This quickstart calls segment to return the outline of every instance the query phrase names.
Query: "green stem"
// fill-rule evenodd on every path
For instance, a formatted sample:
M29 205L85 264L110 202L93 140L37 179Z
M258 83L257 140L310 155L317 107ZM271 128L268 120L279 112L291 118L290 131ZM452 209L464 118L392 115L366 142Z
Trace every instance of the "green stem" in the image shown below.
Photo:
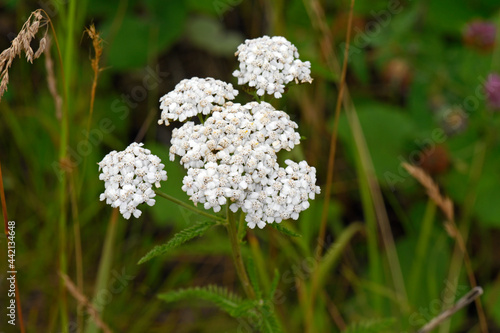
M417 300L418 295L422 288L418 288L419 283L423 265L425 260L425 255L426 255L436 211L436 205L433 201L429 199L428 202L423 220L421 229L415 253L415 259L414 259L409 279L409 285L410 299L415 305Z
M67 96L69 96L69 89L71 84L71 80L73 64L74 36L75 25L76 5L77 4L76 0L70 0L69 6L69 10L67 18L67 32L65 44L65 48L64 57L65 61L64 66L64 70L66 77L66 84L64 88Z
M65 100L61 122L59 157L60 162L66 162L68 139L68 112L70 103L69 98L69 88L71 80L70 76L73 56L74 26L74 19L76 11L76 0L71 0L69 5L70 9L67 18L67 32L65 44L64 62L63 67L64 84L63 88L64 92ZM66 226L67 182L66 172L63 172L59 184L59 240L60 244L59 249L60 270L62 274L67 275L66 240ZM67 308L66 292L63 281L60 286L60 297L61 328L63 333L67 333L69 324Z
M190 205L176 198L169 195L158 190L155 190L155 193L160 196L182 207L192 211L199 215L207 217L215 221L218 221L226 223L225 219L215 215L206 212Z
M228 232L232 250L233 258L238 276L246 294L249 299L256 299L255 291L254 291L247 274L243 261L240 245L237 234L236 221L235 214L229 209L229 205L227 205L227 225L226 225Z
M360 188L360 194L364 217L366 225L367 239L369 268L368 270L371 282L379 285L383 285L383 277L380 250L378 244L378 231L376 215L366 175L363 171L362 163L358 153L354 153L355 159L356 171L358 176ZM382 299L379 294L372 293L372 305L374 309L382 309Z
M103 247L101 259L99 265L98 273L93 300L93 304L98 310L103 311L103 304L99 304L99 296L102 291L106 290L109 280L113 256L113 249L115 241L117 228L118 208L114 208L108 226ZM96 333L100 331L94 321L89 320L88 324L85 330L85 333Z
M199 113L198 115L199 121L200 119L201 124L204 124L205 120L202 115L202 114Z

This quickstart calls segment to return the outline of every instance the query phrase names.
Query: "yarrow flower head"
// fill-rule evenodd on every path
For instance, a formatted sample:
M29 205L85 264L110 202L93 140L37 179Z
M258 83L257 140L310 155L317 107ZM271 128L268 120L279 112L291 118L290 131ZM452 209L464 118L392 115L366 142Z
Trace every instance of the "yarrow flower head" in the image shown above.
M299 54L296 47L283 37L277 36L274 37L264 36L259 38L247 40L239 46L235 54L238 58L239 64L239 70L234 71L233 74L238 80L238 85L248 84L249 87L254 87L257 91L257 95L262 96L265 94L272 95L276 98L281 98L285 88L285 85L292 81L298 83L313 82L310 73L310 61L302 62L299 58Z
M238 95L238 91L234 89L232 84L210 78L200 78L194 77L190 79L185 79L178 83L174 90L160 98L160 109L162 110L161 117L158 123L161 124L169 125L169 120L185 122L188 118L201 114L206 115L211 113L212 109L216 106L224 105L226 101L232 100Z
M488 104L491 108L498 110L500 109L500 76L497 74L493 73L489 75L485 84L485 87Z
M224 107L216 108L210 117L201 125L195 125L192 121L173 131L170 152L170 159L174 161L175 155L181 156L181 163L185 168L196 167L202 167L205 163L221 161L228 163L242 153L245 160L254 153L258 151L273 155L282 149L291 150L300 140L300 135L294 130L298 127L295 122L291 121L289 115L282 111L275 110L271 104L264 102L252 102L244 105L229 103ZM260 154L259 159L264 158Z
M105 191L100 196L100 200L109 204L114 208L119 207L120 213L128 220L132 214L137 218L143 213L136 207L142 203L146 203L150 206L155 205L155 193L152 186L160 187L160 181L167 180L167 174L159 157L155 155L151 154L150 150L142 148L143 143L132 143L122 152L113 151L106 155L101 162L98 163L100 173L99 178L105 182Z
M189 171L183 181L183 189L195 204L202 203L205 209L212 209L216 212L220 211L222 205L228 204L233 212L241 209L246 215L247 225L251 228L257 227L262 228L268 223L278 222L290 218L297 219L300 212L309 206L308 199L312 199L320 190L316 184L315 168L309 167L305 161L298 164L287 160L287 167L281 169L277 161L277 152L283 149L290 150L300 142L300 136L295 130L297 126L286 113L274 109L268 102L252 102L244 105L228 103L224 107L216 108L210 117L201 125L196 125L192 122L187 123L178 129L174 129L171 142L170 157L172 161L176 155L181 156L181 164Z

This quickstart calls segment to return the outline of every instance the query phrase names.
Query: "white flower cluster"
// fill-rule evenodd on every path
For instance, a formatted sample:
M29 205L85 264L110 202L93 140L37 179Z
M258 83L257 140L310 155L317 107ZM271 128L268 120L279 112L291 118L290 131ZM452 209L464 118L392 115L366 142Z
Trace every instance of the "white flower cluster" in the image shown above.
M272 95L276 98L280 98L284 92L285 85L294 80L296 83L313 82L310 73L310 61L303 62L298 59L299 55L296 47L283 37L279 36L272 37L264 36L259 38L248 40L239 46L236 55L240 64L239 69L233 72L233 76L237 77L239 85L247 84L251 87L255 87L259 96L263 96L265 94Z
M233 100L238 93L231 84L211 78L200 78L194 77L190 79L185 79L176 85L174 90L160 98L160 109L162 110L161 117L158 123L161 124L169 125L169 120L178 120L182 122L189 118L199 114L208 115L216 105L224 105L225 101Z
M256 158L249 161L251 166L263 160L266 154L276 153L282 149L290 150L300 142L300 136L294 129L298 127L285 112L275 110L271 104L264 102L259 103L253 102L243 105L229 102L224 107L214 108L212 115L201 125L196 125L192 122L188 122L181 127L173 130L170 152L170 159L174 161L175 155L179 155L186 169L193 167L201 167L207 162L222 161L226 164L237 159L241 155L245 157L244 162L249 155L257 154Z
M220 211L222 205L230 204L229 208L235 213L240 208L246 215L245 219L248 227L253 229L257 226L262 229L269 223L279 223L283 220L291 218L298 219L299 213L309 207L308 199L314 199L316 194L320 194L320 188L316 185L316 170L304 161L297 163L287 160L287 168L281 168L275 160L274 166L264 166L264 162L252 172L244 164L236 165L230 165L222 163L209 162L202 168L192 168L188 170L188 174L184 179L182 188L190 197L193 202L203 204L205 209L213 208L214 212Z
M163 170L164 166L158 156L151 154L150 150L142 148L143 143L133 143L121 152L113 151L106 155L102 161L98 163L101 173L98 178L105 182L105 191L100 196L100 200L109 204L114 208L119 207L121 213L125 219L129 219L132 214L137 218L141 215L141 211L136 208L140 203L146 203L150 206L155 204L154 198L156 194L152 188L153 184L157 187L160 187L160 181L167 180L167 173Z
M228 103L223 107L215 108L212 114L202 125L195 125L192 121L174 130L171 142L170 155L172 161L176 155L181 156L181 163L189 171L183 181L183 189L194 203L202 203L205 209L213 208L215 212L220 211L222 205L229 204L232 212L240 208L246 213L247 225L251 228L257 227L262 228L268 223L279 222L284 219L292 218L297 219L300 212L309 206L308 199L319 193L319 188L316 184L315 168L309 167L305 161L298 164L287 160L288 168L279 168L276 153L282 149L291 150L300 140L300 136L295 130L297 126L284 111L278 111L266 102L252 102L245 105Z

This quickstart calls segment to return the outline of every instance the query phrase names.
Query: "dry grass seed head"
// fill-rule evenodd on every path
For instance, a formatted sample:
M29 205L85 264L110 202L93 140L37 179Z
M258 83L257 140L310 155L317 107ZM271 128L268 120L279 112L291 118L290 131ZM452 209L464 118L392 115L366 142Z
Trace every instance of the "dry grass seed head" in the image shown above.
M448 220L450 222L454 222L454 218L453 203L449 197L445 197L441 195L440 191L438 186L433 180L425 171L420 168L410 164L403 162L402 165L409 173L412 176L427 190L428 195L442 211Z
M8 71L11 66L13 59L17 56L21 57L22 52L24 52L27 60L31 63L41 55L45 50L47 45L46 40L49 19L43 16L41 8L31 13L31 14L16 37L12 41L10 47L3 51L0 55L0 100L7 88L9 77ZM30 44L42 27L46 27L42 38L40 39L38 49L34 52Z
M85 31L92 40L95 56L91 61L92 67L94 71L96 74L100 71L99 66L99 62L103 51L102 42L103 44L103 39L101 38L99 33L95 28L94 24L91 24L90 27L85 29Z

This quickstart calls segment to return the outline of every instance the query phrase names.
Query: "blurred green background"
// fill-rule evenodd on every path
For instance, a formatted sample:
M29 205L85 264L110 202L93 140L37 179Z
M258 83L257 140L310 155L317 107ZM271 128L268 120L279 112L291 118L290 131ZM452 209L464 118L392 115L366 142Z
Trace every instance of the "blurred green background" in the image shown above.
M54 45L51 50L59 93L68 88L68 158L60 164L61 121L48 88L45 55L30 64L17 58L9 72L9 89L0 102L0 159L9 218L16 221L16 264L25 325L28 332L77 332L87 318L71 294L66 293L69 317L68 330L62 329L60 320L61 296L59 274L61 255L61 230L66 230L63 251L68 262L67 273L89 299L97 297L103 320L116 332L234 332L246 327L207 302L166 303L157 299L156 294L177 288L215 284L240 292L225 231L215 229L163 257L138 266L137 261L155 245L166 242L173 234L199 221L197 216L158 197L155 207L144 207L140 219L112 218L113 210L98 199L105 186L98 178L97 164L110 150L121 150L134 141L142 142L165 162L168 178L161 190L188 202L181 188L184 171L178 163L167 160L171 128L157 125L160 98L186 77L211 77L237 84L231 73L238 67L234 53L243 40L268 35L283 35L298 48L302 61L311 61L313 84L291 87L283 99L272 102L275 107L288 112L297 123L303 139L300 145L282 158L305 159L318 170L318 184L324 189L339 74L331 71L325 47L331 46L342 61L349 8L349 1L150 0L144 1L4 1L0 5L0 50L6 49L32 11L42 7L52 19L63 54L65 84ZM455 244L443 225L445 218L429 201L423 188L399 166L402 161L410 161L426 170L454 202L457 224L468 237L467 246L478 284L486 290L482 300L490 332L500 332L500 183L499 116L487 106L483 89L488 73L500 72L499 43L484 46L464 37L467 25L479 19L498 26L500 19L499 1L355 1L347 81L382 191L411 307L404 311L394 298L390 271L379 236L375 251L380 251L380 280L375 280L366 233L355 237L329 276L320 301L325 305L315 313L321 332L338 332L355 321L393 317L396 322L381 332L413 332L441 311L443 293L450 283L448 272ZM259 240L270 279L276 267L282 274L279 287L285 297L276 306L286 332L302 332L304 315L295 277L308 282L307 258L311 259L319 227L323 198L321 194L292 226L304 236L291 240L271 230L253 230L251 235ZM347 118L342 113L327 234L328 245L352 222L365 221L356 156L356 147ZM90 38L83 31L93 23L104 42L88 142L86 137L93 77L91 58L95 57ZM474 304L454 315L450 332L480 332ZM471 289L463 269L454 295L459 297ZM66 199L61 209L60 178L66 167ZM8 285L2 277L0 284L2 307ZM244 103L252 98L241 90L236 101ZM325 13L321 23L315 15L316 4ZM97 284L99 267L109 276ZM59 225L61 211L66 215L65 229ZM0 331L11 332L2 317ZM0 277L8 269L2 258ZM320 27L325 22L328 39Z

